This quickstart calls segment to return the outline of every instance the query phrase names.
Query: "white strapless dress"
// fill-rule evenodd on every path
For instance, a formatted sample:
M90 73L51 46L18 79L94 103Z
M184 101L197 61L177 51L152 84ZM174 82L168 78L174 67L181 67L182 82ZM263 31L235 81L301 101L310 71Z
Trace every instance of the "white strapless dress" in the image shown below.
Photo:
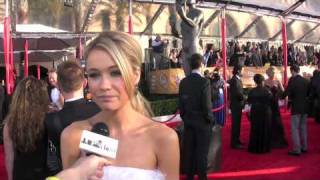
M104 169L104 175L102 179L103 180L165 180L165 176L158 170L151 170L136 168L129 167L109 166L105 166Z

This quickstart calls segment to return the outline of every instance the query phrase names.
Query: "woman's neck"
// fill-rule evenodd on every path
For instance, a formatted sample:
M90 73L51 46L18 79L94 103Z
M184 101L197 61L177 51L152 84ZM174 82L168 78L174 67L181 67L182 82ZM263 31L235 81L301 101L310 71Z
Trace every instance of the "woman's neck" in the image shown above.
M111 136L118 136L119 133L122 134L127 132L134 128L136 125L136 120L138 115L136 111L134 110L130 104L129 102L128 105L125 106L118 110L113 112L107 111L101 111L100 116L99 114L100 121L101 121L105 122L108 126L110 131ZM99 121L99 119L96 120Z

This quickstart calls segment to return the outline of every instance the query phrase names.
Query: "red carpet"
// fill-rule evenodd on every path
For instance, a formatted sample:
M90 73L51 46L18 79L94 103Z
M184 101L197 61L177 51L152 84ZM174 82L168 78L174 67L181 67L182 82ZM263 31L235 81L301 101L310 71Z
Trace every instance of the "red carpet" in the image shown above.
M245 150L234 150L229 147L230 139L230 119L227 123L223 130L222 141L223 141L222 160L222 166L221 171L208 175L210 179L229 180L282 180L286 179L295 180L320 180L320 174L320 125L315 123L313 119L308 119L308 134L309 146L308 153L304 154L299 157L292 157L287 155L287 153L290 149L291 145L290 126L290 116L288 112L283 112L282 114L287 138L290 144L289 148L283 149L273 149L271 153L259 155L249 153ZM243 117L241 131L241 141L248 143L249 129L250 127L249 122L244 115ZM0 180L6 180L4 161L3 147L0 145Z
M234 150L229 147L230 141L231 125L229 120L223 130L223 134L222 139L223 143L222 158L222 166L221 171L208 175L209 179L230 180L282 180L286 179L295 180L320 180L320 133L320 125L315 123L313 119L308 119L308 153L297 157L288 156L287 153L291 148L290 123L290 113L286 112L282 112L283 123L285 127L286 137L290 143L289 148L281 149L273 149L271 153L258 155L249 153L245 150ZM247 144L248 142L250 126L249 122L245 116L242 116L241 140Z

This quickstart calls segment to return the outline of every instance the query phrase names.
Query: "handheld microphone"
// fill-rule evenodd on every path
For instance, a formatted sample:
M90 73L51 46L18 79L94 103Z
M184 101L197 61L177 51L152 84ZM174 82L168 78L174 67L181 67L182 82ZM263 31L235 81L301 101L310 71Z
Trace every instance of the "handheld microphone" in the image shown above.
M83 131L81 136L80 145L80 149L85 151L87 155L95 154L101 156L112 158L115 158L116 156L118 145L118 140L108 137L109 135L109 130L106 124L101 122L94 124L91 131L92 132L85 130Z
M110 132L109 134L109 129L107 125L105 123L99 122L95 124L94 124L91 130L91 132L105 136L109 136Z

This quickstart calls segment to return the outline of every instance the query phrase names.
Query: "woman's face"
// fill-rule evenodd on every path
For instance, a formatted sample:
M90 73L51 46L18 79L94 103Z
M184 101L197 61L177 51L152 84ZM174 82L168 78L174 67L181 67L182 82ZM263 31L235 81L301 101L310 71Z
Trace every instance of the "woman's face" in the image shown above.
M125 88L124 80L118 67L115 63L112 57L106 52L102 50L93 50L89 53L88 58L87 66L89 90L91 93L93 99L102 110L117 110L126 104L129 100L129 98Z

